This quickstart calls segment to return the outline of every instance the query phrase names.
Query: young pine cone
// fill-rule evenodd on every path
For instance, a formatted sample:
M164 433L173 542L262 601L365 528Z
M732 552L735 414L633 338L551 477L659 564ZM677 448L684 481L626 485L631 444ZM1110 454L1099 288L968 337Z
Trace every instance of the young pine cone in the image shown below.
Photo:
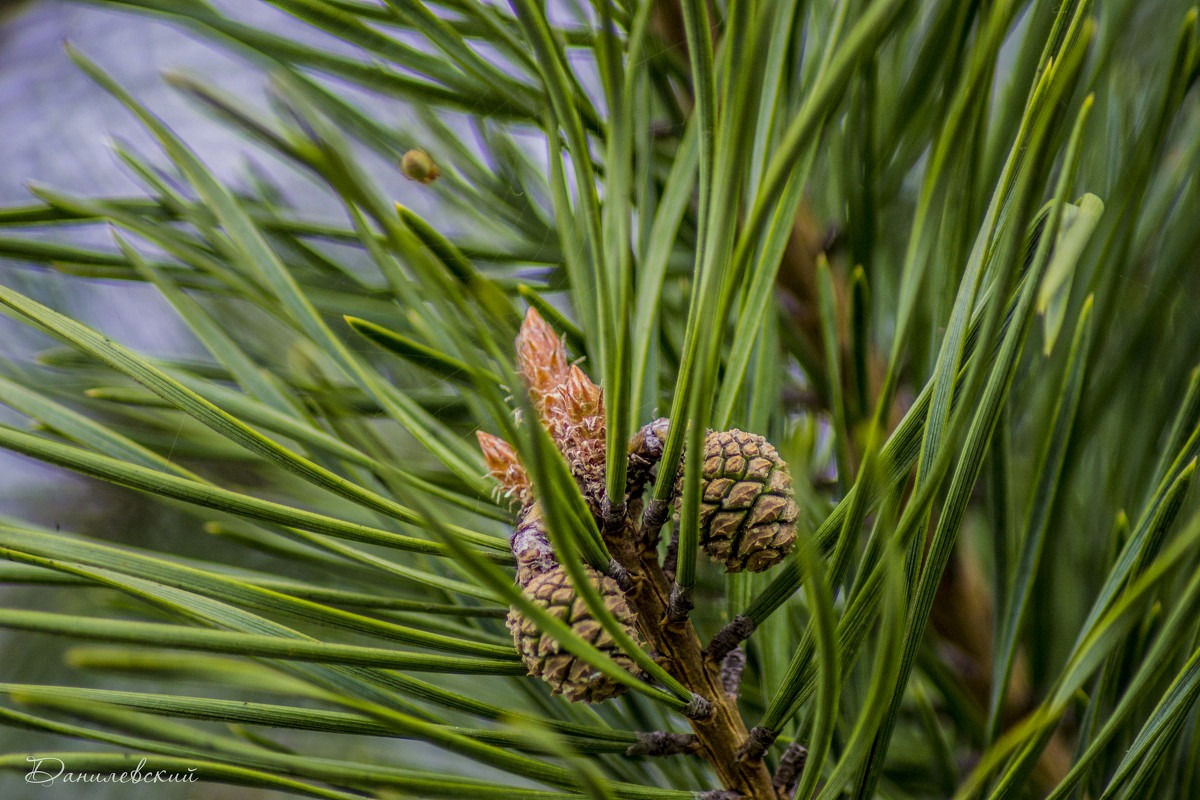
M518 367L540 421L564 456L577 483L595 514L603 494L606 466L606 437L603 393L577 365L568 364L564 342L534 309L530 307L515 343Z
M551 686L554 694L562 693L570 700L598 703L623 694L627 687L596 671L591 665L562 648L552 637L539 631L536 625L513 608L509 612L507 624L519 652L531 675L540 676ZM593 617L582 599L575 590L565 569L560 565L551 570L535 575L525 587L527 593L543 608L570 626L575 633L612 658L621 667L631 672L637 672L634 662L622 652L609 635ZM614 580L585 566L590 581L597 587L606 606L636 641L636 615Z
M795 544L798 508L793 498L792 484L787 465L764 437L737 430L710 433L706 435L702 473L699 542L712 560L725 565L727 572L734 573L747 569L753 572L760 572L782 561L792 550ZM676 498L677 508L682 499L682 472L681 468Z

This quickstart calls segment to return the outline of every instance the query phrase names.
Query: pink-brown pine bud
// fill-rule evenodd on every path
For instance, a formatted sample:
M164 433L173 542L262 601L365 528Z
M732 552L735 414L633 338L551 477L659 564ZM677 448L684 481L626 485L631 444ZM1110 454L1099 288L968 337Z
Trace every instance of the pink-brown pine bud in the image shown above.
M602 495L605 470L605 414L602 390L577 365L568 365L563 341L536 311L529 308L516 343L518 367L542 424L566 459L577 482L590 502L597 503Z
M604 414L604 408L602 391L577 365L572 365L569 370L565 392L568 418L574 423L579 424L587 418L597 416L603 418Z
M555 390L545 395L542 413L542 421L561 450L566 445L569 439L590 438L591 434L579 432L580 427L598 433L599 438L604 438L604 409L602 392L578 366L571 365L564 383Z
M483 431L477 431L476 435L489 470L489 475L498 483L502 495L512 498L522 507L528 506L532 498L532 487L527 473L512 446L503 439Z
M544 415L545 397L560 387L567 379L569 372L564 344L535 309L529 308L515 343L519 371L529 390L531 398L540 415Z
M597 503L602 495L606 463L605 452L606 427L602 392L578 366L572 365L569 369L565 382L555 391L546 395L543 413L543 422L557 446L565 457L577 482L590 502Z

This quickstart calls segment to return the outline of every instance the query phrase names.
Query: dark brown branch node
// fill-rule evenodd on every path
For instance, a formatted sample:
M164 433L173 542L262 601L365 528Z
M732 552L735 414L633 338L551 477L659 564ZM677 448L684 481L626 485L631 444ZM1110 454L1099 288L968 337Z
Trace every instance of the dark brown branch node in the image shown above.
M658 418L640 429L630 442L629 448L626 496L630 498L641 497L661 457L665 444L665 440L669 426L669 418Z
M705 657L711 661L719 663L735 648L752 635L757 626L755 622L748 616L739 614L715 635L704 652Z
M709 717L713 712L713 705L709 700L701 695L694 693L690 701L680 712L687 718L695 720Z
M786 749L779 762L773 781L775 789L780 798L791 798L801 775L804 769L807 757L807 749L798 742L793 741Z
M605 537L612 537L620 535L625 524L626 506L624 499L615 502L606 493L601 504L601 510Z
M722 661L720 675L722 687L726 695L732 698L737 698L743 671L746 664L746 655L740 646L730 651Z
M647 534L652 532L656 535L669 518L672 504L667 500L652 498L646 505L642 518L642 527Z
M736 752L736 757L739 762L756 762L761 761L763 756L778 737L778 732L760 726L756 726L750 730L746 739Z
M629 746L625 752L626 756L663 756L696 753L700 747L699 739L694 733L686 734L660 731L656 732L638 732L636 743Z
M607 569L607 573L617 584L622 591L628 593L633 589L633 580L627 569L614 558L610 560Z
M678 624L686 621L689 613L694 607L692 596L692 586L682 586L676 583L672 585L667 611L667 624Z

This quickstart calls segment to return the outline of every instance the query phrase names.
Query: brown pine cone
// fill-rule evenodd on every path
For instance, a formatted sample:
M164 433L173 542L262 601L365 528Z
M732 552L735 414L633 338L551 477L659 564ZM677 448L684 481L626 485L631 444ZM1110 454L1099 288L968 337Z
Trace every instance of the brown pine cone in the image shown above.
M551 687L554 694L563 693L569 700L598 703L623 694L627 687L596 671L591 665L562 648L551 636L541 632L533 621L522 616L514 607L508 614L507 624L519 652L531 675L542 677ZM575 633L612 658L620 667L636 674L638 670L632 659L625 655L591 614L583 600L575 590L565 569L559 565L555 569L533 576L525 590L539 605L570 626ZM589 578L599 590L605 604L632 637L637 640L635 613L615 581L585 566Z
M713 561L724 564L728 573L744 571L760 572L782 561L794 549L798 508L793 497L791 478L786 464L771 444L762 436L737 430L710 433L706 435L702 476L702 496L699 523L700 544ZM682 468L677 482L676 507L682 502Z

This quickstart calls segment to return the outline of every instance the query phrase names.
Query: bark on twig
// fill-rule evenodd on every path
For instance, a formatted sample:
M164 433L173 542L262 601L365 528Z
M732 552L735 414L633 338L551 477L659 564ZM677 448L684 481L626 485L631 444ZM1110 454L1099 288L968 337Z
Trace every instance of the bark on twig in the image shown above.
M775 741L780 733L760 726L755 726L749 733L742 745L738 748L736 756L739 761L751 763L760 762L767 751Z
M680 585L676 583L672 585L669 597L666 619L666 624L676 625L686 620L690 612L694 607L692 595L692 587Z
M628 572L616 559L612 559L609 564L607 570L608 576L614 579L618 586L622 591L627 593L632 590L633 586L632 579Z
M668 501L657 499L651 499L646 505L642 516L641 527L642 534L645 538L657 541L658 533L669 517L671 506Z
M677 527L672 533L671 539L668 543L663 563L663 572L670 581L674 581L677 570L678 562L679 534Z
M742 675L746 662L745 652L740 647L736 647L725 656L721 663L721 682L726 695L734 699L738 697Z
M629 756L664 756L680 754L694 754L701 747L697 735L657 731L659 732L637 732L637 742L626 749L625 754Z
M613 535L622 528L626 514L626 502L623 498L616 502L605 493L601 502L601 518L604 529Z
M713 637L704 653L705 657L710 661L718 663L722 662L727 655L752 635L757 626L752 619L744 615L739 614Z
M774 777L774 785L777 793L782 800L791 798L801 775L804 769L807 757L807 749L794 740L786 749L781 758Z

